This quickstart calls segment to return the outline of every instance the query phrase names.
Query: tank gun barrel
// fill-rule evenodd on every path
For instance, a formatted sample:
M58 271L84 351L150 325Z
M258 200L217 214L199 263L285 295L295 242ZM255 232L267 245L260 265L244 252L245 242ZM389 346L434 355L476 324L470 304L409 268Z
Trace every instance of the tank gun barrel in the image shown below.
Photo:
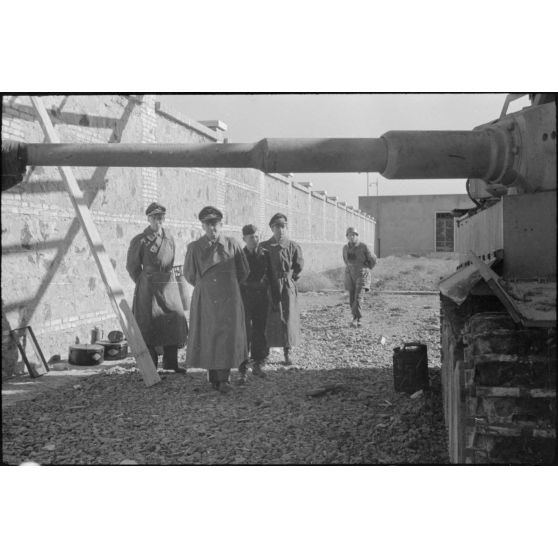
M264 139L255 143L175 144L168 143L150 144L100 144L36 143L20 144L20 155L26 165L45 166L70 166L173 167L253 168L269 173L314 172L377 172L388 178L483 178L493 174L503 167L505 156L497 135L488 130L476 131L392 131L378 138Z
M2 168L3 190L20 181L27 166L162 167L252 168L268 173L308 173L377 172L389 179L478 179L484 183L531 191L556 188L555 108L552 102L503 117L470 131L390 131L378 138L263 139L254 143L236 143L182 144L166 143L150 144L32 143L2 142Z
M344 172L381 171L385 165L385 149L381 139L350 139L266 139L253 143L170 144L27 144L28 164L47 166L98 166L244 168L252 168L267 172Z

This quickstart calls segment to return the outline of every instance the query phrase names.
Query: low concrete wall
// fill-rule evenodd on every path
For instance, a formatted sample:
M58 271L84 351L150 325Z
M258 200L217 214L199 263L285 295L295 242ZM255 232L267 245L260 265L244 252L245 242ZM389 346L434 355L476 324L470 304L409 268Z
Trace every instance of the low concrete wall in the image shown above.
M166 227L177 240L176 265L182 264L188 243L203 234L197 216L203 206L210 204L224 209L224 232L241 240L241 227L248 223L258 224L265 239L271 234L267 222L276 211L288 214L291 238L302 244L307 269L317 272L340 267L345 228L350 225L360 227L362 239L374 245L374 220L324 194L319 194L283 175L268 175L252 169L74 168L77 179L87 198L93 217L127 297L131 302L134 287L125 269L126 252L131 238L146 227L145 208L151 201L158 201L167 207ZM3 376L15 373L14 347L8 334L11 329L32 325L46 357L59 352L65 359L68 348L78 336L81 342L88 342L92 326L99 325L106 331L120 329L89 247L77 221L57 168L36 167L29 171L23 183L2 194L2 248ZM181 142L210 143L223 140L220 134L167 108L164 96L95 95L91 96L44 96L43 101L63 142ZM43 142L44 138L28 96L4 96L2 110L2 138L30 142Z

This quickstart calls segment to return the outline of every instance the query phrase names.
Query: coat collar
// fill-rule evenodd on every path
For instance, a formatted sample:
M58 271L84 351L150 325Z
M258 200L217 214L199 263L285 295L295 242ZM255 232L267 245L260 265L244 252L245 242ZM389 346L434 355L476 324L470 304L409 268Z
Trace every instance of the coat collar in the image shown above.
M158 236L162 237L160 238L165 238L166 236L164 229L163 227L161 230L161 235L158 235L148 226L144 231L144 234L149 241L152 242L156 240Z
M245 246L243 247L243 251L248 255L256 255L260 254L262 250L260 242L253 251L250 251L247 246Z
M217 238L215 239L214 243L218 243L220 244L224 247L226 247L226 243L225 238L222 234L219 234ZM202 237L203 243L204 241L205 246L210 246L210 242L207 236L208 235L203 235Z
M283 247L287 246L290 242L290 238L284 238L280 240L282 241L277 241L273 235L268 241L269 245L273 245L271 246L278 245L282 247Z

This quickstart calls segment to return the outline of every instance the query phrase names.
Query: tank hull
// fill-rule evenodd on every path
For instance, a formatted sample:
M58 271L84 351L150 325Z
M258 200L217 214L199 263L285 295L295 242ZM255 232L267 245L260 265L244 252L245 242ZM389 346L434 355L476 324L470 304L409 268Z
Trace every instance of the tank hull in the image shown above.
M494 257L497 252L503 252L503 262L502 277L506 280L514 280L525 281L534 280L556 281L557 223L557 207L556 190L526 194L505 196L489 207L472 215L456 219L456 250L460 256L460 265L466 265L470 260L470 252L485 261Z
M442 387L450 458L453 463L478 464L550 464L556 460L556 191L505 197L481 211L458 221L457 232L461 261L458 271L440 283L441 310Z

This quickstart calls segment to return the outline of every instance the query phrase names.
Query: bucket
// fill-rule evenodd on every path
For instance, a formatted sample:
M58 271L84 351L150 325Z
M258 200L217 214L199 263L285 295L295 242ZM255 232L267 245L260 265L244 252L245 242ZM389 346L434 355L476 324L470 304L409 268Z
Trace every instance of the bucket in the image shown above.
M128 354L128 342L124 340L117 342L112 342L108 340L98 340L97 344L104 347L104 356L105 360L120 360L126 358Z
M429 388L427 349L426 345L418 343L405 343L402 348L398 347L394 349L393 360L394 388L396 392L414 393L420 390Z
M99 364L104 361L104 350L103 346L96 344L74 344L69 347L69 352L68 363L83 366L91 366Z

